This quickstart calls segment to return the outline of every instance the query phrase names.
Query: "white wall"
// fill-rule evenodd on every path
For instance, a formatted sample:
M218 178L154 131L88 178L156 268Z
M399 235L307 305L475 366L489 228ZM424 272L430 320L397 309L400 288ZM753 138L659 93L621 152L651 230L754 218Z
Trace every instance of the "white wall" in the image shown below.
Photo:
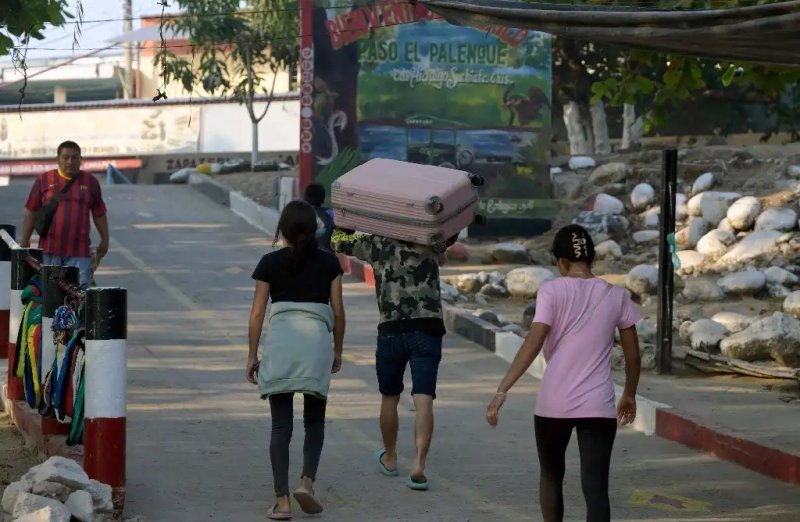
M201 107L199 153L247 152L251 150L252 135L250 119L246 107L233 103L206 105ZM273 101L267 113L259 125L259 151L292 151L299 150L299 100L290 101ZM257 103L254 109L257 115L264 109L265 103Z

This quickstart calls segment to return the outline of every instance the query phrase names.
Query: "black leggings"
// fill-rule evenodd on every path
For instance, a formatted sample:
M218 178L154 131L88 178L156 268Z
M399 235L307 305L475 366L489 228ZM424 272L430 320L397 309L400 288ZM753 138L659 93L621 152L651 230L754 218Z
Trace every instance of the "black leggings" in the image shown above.
M579 448L581 468L581 484L587 508L587 522L610 522L610 503L608 494L610 461L617 428L617 420L610 418L586 418L564 419L534 416L536 442L540 464L540 501L544 522L562 522L564 513L563 482L565 471L565 454L573 428L576 428Z
M272 467L274 487L277 496L289 496L289 447L293 430L293 393L283 393L269 396L272 421L272 427L270 445L270 458ZM305 437L303 449L303 471L302 476L315 480L324 440L326 401L311 395L304 394L304 416Z

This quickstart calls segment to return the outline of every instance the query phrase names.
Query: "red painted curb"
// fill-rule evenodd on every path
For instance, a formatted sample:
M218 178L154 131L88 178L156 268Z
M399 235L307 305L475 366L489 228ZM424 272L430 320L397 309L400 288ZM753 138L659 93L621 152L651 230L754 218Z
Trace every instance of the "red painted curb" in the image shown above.
M656 435L671 441L680 443L691 448L705 451L717 457L770 477L794 484L800 484L800 456L762 445L752 441L731 436L698 424L670 410L658 409L656 413Z
M374 271L370 265L353 257L337 254L343 271L347 274L373 287L375 286L375 282Z

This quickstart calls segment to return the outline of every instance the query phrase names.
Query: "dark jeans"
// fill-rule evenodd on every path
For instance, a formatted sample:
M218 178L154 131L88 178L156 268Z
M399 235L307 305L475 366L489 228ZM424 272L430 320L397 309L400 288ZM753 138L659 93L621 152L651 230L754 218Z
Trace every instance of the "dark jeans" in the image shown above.
M293 393L269 395L272 423L270 447L270 458L272 467L275 492L277 496L287 496L289 492L289 447L293 430ZM304 416L305 437L303 449L303 471L302 476L315 480L324 440L326 401L317 397L304 394Z
M442 355L442 337L421 332L406 332L379 336L377 340L376 361L376 369L380 393L384 395L393 396L402 394L404 387L403 381L406 368L410 363L412 382L412 394L430 395L435 399L439 365Z
M540 503L545 522L562 522L564 513L563 482L565 471L565 454L573 428L576 428L579 448L581 468L581 484L587 508L587 522L610 522L610 503L608 494L610 461L617 428L617 420L610 418L585 418L565 419L534 416L536 442L540 464Z

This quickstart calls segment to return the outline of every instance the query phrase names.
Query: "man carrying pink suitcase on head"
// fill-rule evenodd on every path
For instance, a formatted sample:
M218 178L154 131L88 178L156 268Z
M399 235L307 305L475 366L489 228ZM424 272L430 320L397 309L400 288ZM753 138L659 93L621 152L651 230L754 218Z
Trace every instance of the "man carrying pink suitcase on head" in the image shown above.
M397 456L398 408L406 366L410 364L412 381L412 394L416 412L415 425L416 456L405 485L414 490L427 491L428 483L425 473L426 460L432 438L434 422L433 411L439 365L442 353L442 338L446 332L443 319L440 291L439 267L444 261L444 255L436 253L432 247L393 239L376 235L358 234L338 229L333 235L331 243L336 252L355 257L370 264L374 270L376 292L380 317L378 328L376 359L376 370L381 395L380 426L384 445L374 456L382 475L398 476ZM447 241L448 245L455 243L457 235Z

